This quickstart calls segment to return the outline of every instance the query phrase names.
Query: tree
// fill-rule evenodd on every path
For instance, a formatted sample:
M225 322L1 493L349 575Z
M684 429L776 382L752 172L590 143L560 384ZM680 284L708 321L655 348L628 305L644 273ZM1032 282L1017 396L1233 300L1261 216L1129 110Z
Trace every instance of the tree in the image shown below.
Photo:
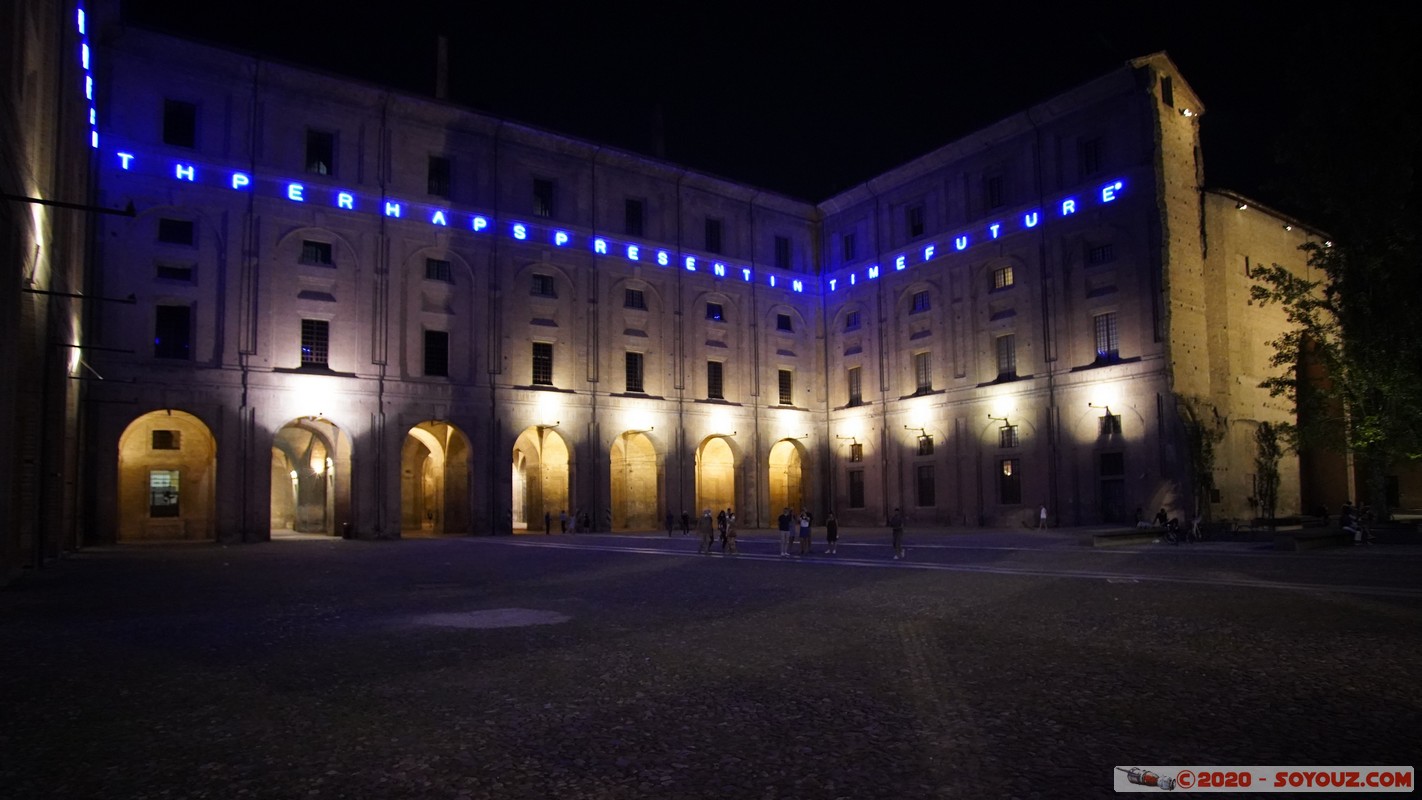
M1280 483L1279 465L1284 449L1281 443L1278 427L1266 421L1259 424L1255 431L1256 452L1255 459L1256 480L1255 495L1263 518L1272 520L1276 517L1278 494Z
M1216 461L1215 447L1224 437L1227 426L1227 419L1221 415L1216 407L1195 396L1177 394L1176 402L1183 426L1190 464L1194 506L1191 515L1207 518L1210 510L1210 495L1215 487L1214 472Z

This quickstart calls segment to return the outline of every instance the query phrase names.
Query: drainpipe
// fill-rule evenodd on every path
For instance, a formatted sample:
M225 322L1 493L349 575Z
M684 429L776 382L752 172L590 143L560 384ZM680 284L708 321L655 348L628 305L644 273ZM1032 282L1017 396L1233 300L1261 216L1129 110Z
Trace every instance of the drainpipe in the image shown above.
M1053 331L1052 305L1050 295L1052 286L1048 273L1048 248L1044 225L1039 225L1038 235L1040 295L1043 355L1043 363L1046 374L1048 395L1047 412L1047 432L1048 506L1054 516L1054 525L1059 527L1062 523L1059 483L1060 475L1059 421L1060 411L1057 404L1055 381L1057 359ZM1043 190L1041 129L1032 117L1032 108L1024 114L1034 130L1035 157L1034 162L1034 179L1039 209L1045 209L1045 199ZM1075 522L1080 522L1080 503L1074 503Z

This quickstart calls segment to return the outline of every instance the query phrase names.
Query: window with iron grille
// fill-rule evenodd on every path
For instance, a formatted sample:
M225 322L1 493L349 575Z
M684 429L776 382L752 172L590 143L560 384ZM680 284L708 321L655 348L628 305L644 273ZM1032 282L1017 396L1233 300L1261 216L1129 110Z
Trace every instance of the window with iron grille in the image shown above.
M535 216L549 218L554 217L555 185L551 180L543 179L533 179L533 212Z
M1006 425L999 428L999 448L1015 448L1019 446L1019 442L1018 427L1014 425Z
M452 171L450 158L438 156L429 156L427 170L427 192L431 195L444 198L449 198L451 193L451 185Z
M861 314L857 311L851 311L846 314L845 321L845 331L851 331L859 329L861 325Z
M160 218L158 222L158 241L163 243L189 245L195 244L195 225L193 221L167 218Z
M865 508L864 472L862 470L848 471L849 492L849 508Z
M992 277L992 289L1003 289L1012 286L1014 283L1013 267L1009 266L1004 266L993 270Z
M191 321L191 308L186 305L160 305L155 308L154 358L188 360L190 353Z
M862 390L862 368L857 366L848 368L847 374L848 401L847 405L852 407L863 405Z
M918 437L917 444L917 455L922 456L931 456L934 452L934 436L926 434L922 434Z
M1004 505L1021 504L1021 486L1020 463L1019 459L1001 459L999 463L998 485L999 489L999 502Z
M997 337L995 342L996 350L998 373L999 378L1010 378L1016 376L1015 342L1015 335L1009 334Z
M630 236L642 236L644 232L644 204L642 200L627 198L624 205L625 233Z
M301 263L325 266L333 266L333 249L331 243L305 240L302 245Z
M791 265L791 244L789 238L782 236L774 236L774 266L781 269L789 269Z
M779 405L793 405L793 372L790 370L780 369L778 373Z
M931 306L930 294L927 290L914 293L912 299L911 313L918 313L928 311Z
M191 148L196 146L196 104L178 100L166 99L164 105L163 128L162 138L164 144Z
M426 330L424 334L424 372L425 376L448 377L448 367L449 339L448 332L444 331Z
M724 363L719 361L707 361L707 399L724 399L724 390L723 381Z
M857 463L863 461L863 443L851 443L849 454L849 461Z
M452 273L451 264L448 260L432 259L426 259L425 279L429 280L452 283Z
M1105 436L1120 435L1122 431L1121 424L1121 415L1105 414L1100 419L1100 435Z
M625 355L625 391L629 393L644 393L643 353L629 351Z
M624 307L629 309L646 310L645 296L643 290L630 288L625 290L624 297Z
M913 355L916 386L916 393L921 394L932 392L932 357L930 352L921 352Z
M1094 315L1093 324L1095 337L1096 357L1098 361L1113 361L1119 359L1119 346L1115 312Z
M318 367L323 368L328 365L329 345L329 322L324 320L302 319L301 324L301 366L306 367Z
M724 322L725 318L722 304L708 302L706 305L706 319L720 322Z
M534 273L532 274L531 291L531 295L546 297L557 297L554 276Z
M552 343L534 342L532 346L532 385L553 385L553 361L554 353Z
M1109 263L1115 260L1114 247L1111 243L1087 247L1087 263L1090 265L1096 265Z
M706 251L715 254L720 254L723 252L722 237L723 227L721 219L710 218L706 218L704 229L704 242Z
M306 172L324 175L335 175L334 158L335 149L333 133L308 129L306 135Z
M151 450L181 450L181 432L174 430L153 430L151 437Z
M931 507L936 505L936 483L934 466L929 464L916 466L916 505L920 507Z

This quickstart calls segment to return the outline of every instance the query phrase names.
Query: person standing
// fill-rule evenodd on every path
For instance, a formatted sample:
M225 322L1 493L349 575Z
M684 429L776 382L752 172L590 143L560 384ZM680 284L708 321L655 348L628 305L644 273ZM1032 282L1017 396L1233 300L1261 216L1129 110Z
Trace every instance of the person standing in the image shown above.
M799 519L800 551L800 555L810 554L811 534L811 518L807 509L803 509Z
M732 509L728 508L727 511L726 534L726 540L728 544L726 551L733 555L738 554L736 539L736 518Z
M674 514L670 510L666 513L665 524L668 536L672 538L675 524Z
M709 508L705 508L699 520L698 525L698 532L700 536L700 541L698 549L698 553L710 554L712 545L714 538L714 531L715 521L712 516Z
M826 531L827 549L827 554L836 554L837 550L838 528L838 523L835 515L831 512L827 517L825 524Z
M785 507L782 512L778 520L779 529L781 538L781 557L788 557L791 535L792 516L790 507Z
M727 513L727 509L719 509L717 515L717 530L719 537L722 552L724 553L726 548Z
M560 512L560 533L566 534L568 530L569 516L565 509Z
M890 524L892 537L892 544L894 553L893 558L897 560L902 558L904 553L903 543L904 533L904 526L903 517L900 509L896 507L890 520Z
M687 511L683 510L681 513L681 526L683 535L689 535L690 529L690 518Z
M1045 530L1047 526L1048 513L1046 505L1042 504L1039 511L1039 521L1038 530Z

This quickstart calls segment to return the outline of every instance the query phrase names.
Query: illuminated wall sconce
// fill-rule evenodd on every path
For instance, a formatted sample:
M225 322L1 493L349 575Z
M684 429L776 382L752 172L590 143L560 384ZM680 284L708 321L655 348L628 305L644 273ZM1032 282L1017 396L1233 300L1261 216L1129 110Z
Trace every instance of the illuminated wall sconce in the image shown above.
M1098 404L1089 402L1088 405L1089 408L1094 408L1101 409L1105 411L1105 415L1110 416L1111 412L1109 406L1104 404Z
M1001 427L1006 428L1011 427L1011 424L1006 416L995 416L991 414L987 415L990 420L999 421L1003 424Z
M539 431L541 433L547 430L557 429L562 421L558 420L550 424L539 424L535 426Z
M1189 108L1180 108L1179 111L1181 115L1188 118L1192 117L1197 116L1196 112Z
M926 429L925 427L912 426L908 425L904 425L905 430L918 431L920 438L927 436Z
M836 439L841 440L846 440L850 442L855 445L859 444L856 436L850 436L836 435Z
M1282 228L1286 231L1292 231L1293 227L1291 224L1284 224Z
M1247 203L1239 202L1237 204L1237 210L1246 210L1248 207Z

